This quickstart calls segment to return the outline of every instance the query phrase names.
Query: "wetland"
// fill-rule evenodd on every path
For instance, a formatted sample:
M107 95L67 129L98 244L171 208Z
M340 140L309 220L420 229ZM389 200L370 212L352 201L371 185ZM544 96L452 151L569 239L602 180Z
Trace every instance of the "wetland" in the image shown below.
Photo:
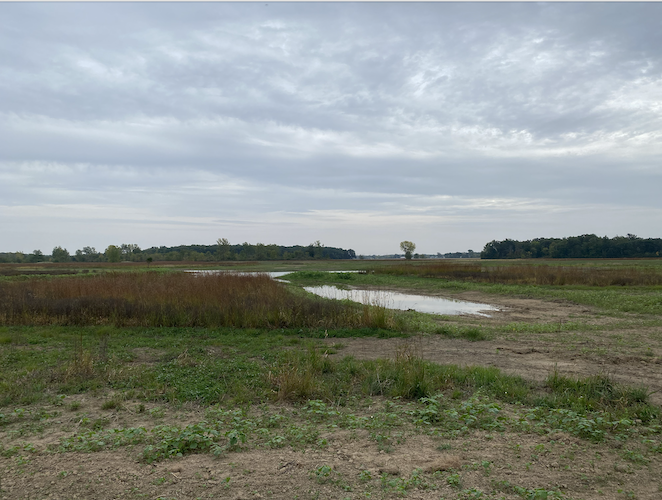
M251 264L209 267L203 271L223 270L287 272L282 284L267 276L180 272L188 267L148 266L126 270L119 266L93 270L39 267L40 275L15 273L0 280L0 498L239 498L586 499L658 499L662 493L662 288L649 276L659 274L662 266L653 260L635 261L474 262L412 263L408 270L401 262L335 262L271 264L267 269ZM488 316L391 309L379 301L328 300L305 291L308 286L391 292L495 306Z

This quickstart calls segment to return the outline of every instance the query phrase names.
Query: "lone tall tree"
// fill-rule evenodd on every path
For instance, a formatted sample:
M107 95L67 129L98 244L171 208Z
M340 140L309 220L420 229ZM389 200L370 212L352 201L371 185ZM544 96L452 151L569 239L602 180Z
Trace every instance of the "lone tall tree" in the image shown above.
M409 261L412 257L412 252L415 250L416 246L413 242L404 240L400 243L400 247L403 252L405 253L405 258Z
M216 243L218 244L217 257L218 259L223 261L229 259L231 254L231 246L227 238L219 238Z

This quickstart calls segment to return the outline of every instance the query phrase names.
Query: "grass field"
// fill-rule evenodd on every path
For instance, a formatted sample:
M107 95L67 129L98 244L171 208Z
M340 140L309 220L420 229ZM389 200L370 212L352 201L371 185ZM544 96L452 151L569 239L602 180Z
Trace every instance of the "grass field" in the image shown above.
M277 283L264 276L195 276L178 271L198 267L191 263L81 267L67 265L0 266L0 498L247 498L580 499L662 498L662 422L659 390L662 386L662 288L657 281L661 269L658 260L598 262L457 262L347 261L215 264L206 268L259 271L291 269L290 284ZM491 318L437 316L320 299L304 292L299 286L314 284L399 290L500 304L504 310Z

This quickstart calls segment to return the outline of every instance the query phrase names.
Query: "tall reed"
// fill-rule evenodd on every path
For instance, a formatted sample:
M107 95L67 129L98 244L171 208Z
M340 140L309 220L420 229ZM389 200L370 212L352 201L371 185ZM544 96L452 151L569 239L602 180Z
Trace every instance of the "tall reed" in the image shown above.
M391 324L390 313L379 308L294 294L286 286L271 279L266 274L253 276L228 273L213 275L194 275L185 273L123 272L84 277L63 277L58 279L0 283L0 324L34 324L84 325L113 324L119 326L180 326L283 327L386 327Z

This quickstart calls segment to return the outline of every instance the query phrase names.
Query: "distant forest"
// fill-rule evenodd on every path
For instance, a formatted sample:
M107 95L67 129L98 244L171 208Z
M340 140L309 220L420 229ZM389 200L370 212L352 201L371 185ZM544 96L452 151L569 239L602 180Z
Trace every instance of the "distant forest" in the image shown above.
M50 255L46 255L37 249L28 255L21 252L9 253L0 253L0 263L45 262L110 262L185 261L267 260L356 259L355 250L324 246L318 241L306 246L281 246L273 244L251 244L247 243L232 245L225 239L221 239L214 245L184 245L172 247L153 247L143 250L136 244L111 245L102 252L97 251L94 247L85 247L72 254L62 247L55 247Z
M493 241L486 244L480 255L482 259L555 258L628 258L659 257L662 252L662 239L644 239L632 234L612 238L602 237L592 234L563 238L537 238L532 240L520 241L507 239L502 241Z

